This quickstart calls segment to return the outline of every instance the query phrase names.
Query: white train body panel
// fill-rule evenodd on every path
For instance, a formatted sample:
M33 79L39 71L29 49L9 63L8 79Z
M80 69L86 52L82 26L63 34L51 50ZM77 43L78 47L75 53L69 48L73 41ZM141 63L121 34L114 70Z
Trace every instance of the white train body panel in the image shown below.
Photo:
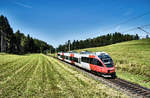
M82 68L89 70L91 70L90 65L89 63L83 62L81 60L81 64ZM81 58L84 57L88 57L90 56L86 54L83 54L82 53Z
M81 60L81 55L79 54L74 54L74 57L77 58L78 58L78 62L74 62L75 64L76 65L80 67L82 67Z
M70 58L70 53L64 53L64 56L68 56L66 57ZM68 59L64 58L64 62L65 61L69 63L70 63L72 62Z
M104 75L115 75L115 68L112 60L108 54L104 52L87 53L75 53L71 52L65 53L62 52L58 53L58 59L62 60L66 62L70 63L85 69L88 70L98 72L103 74Z

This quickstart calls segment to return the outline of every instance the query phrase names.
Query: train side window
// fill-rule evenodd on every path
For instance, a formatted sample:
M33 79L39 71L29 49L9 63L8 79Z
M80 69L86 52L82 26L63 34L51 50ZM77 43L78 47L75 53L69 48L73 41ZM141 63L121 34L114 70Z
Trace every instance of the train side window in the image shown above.
M97 65L103 67L102 63L99 61L97 61Z
M71 62L72 61L72 57L70 57Z
M86 62L86 57L82 57L81 60L82 62Z
M62 58L62 55L60 55L60 58Z
M67 56L67 60L69 60L69 56Z
M81 57L81 61L84 62L84 57Z
M75 62L78 62L78 58L74 58L76 57L73 58Z
M70 60L73 61L74 61L74 57L70 57Z
M93 59L93 60L92 64L97 65L103 67L102 63L98 60L97 59Z
M91 64L95 65L97 63L94 63L98 60L94 59L91 61Z
M90 63L90 58L85 58L87 59L86 62L89 63Z
M62 56L63 60L65 57L63 54Z
M74 57L72 57L72 61L74 61Z
M64 57L68 60L68 56Z
M86 57L82 57L81 60L82 62L89 63L91 62L91 58Z
M59 56L62 58L63 58L63 55Z
M93 58L90 58L89 63L92 64L93 60Z

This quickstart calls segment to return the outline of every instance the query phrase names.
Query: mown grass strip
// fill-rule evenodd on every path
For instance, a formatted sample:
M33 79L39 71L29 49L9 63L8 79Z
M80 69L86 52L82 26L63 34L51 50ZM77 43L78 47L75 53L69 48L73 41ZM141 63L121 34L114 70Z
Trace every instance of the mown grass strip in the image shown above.
M11 65L1 69L0 74L1 72L0 76L0 78L1 76L0 81L5 81L5 79L11 79L10 76L12 77L13 75L18 73L24 66L25 68L24 64L25 66L27 62L28 63L31 59L32 58L28 58L26 59L23 58L18 61L14 61L16 62L11 64ZM2 73L2 71L3 71L3 72Z
M8 80L10 81L5 82L2 86L2 92L3 96L14 96L23 95L20 93L25 93L21 91L23 91L23 89L20 90L19 88L20 88L22 84L23 86L25 82L26 83L30 76L33 71L29 69L32 68L34 68L32 67L37 65L33 64L32 63L37 60L32 59L30 62L29 64L28 62L28 67L26 64L25 66L27 67L25 67L20 71L22 72L18 72L20 73L14 75L11 79ZM31 63L31 66L29 66L30 65Z

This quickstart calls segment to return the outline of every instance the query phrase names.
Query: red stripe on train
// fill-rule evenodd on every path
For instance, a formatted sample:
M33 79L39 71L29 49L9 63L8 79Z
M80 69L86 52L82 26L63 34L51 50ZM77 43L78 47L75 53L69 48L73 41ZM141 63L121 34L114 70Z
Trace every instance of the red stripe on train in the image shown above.
M95 58L95 56L93 55L89 55L89 58Z
M61 59L64 60L64 53L62 53L63 58Z
M74 57L74 54L70 54L70 57ZM73 60L70 61L72 62L70 63L75 64Z

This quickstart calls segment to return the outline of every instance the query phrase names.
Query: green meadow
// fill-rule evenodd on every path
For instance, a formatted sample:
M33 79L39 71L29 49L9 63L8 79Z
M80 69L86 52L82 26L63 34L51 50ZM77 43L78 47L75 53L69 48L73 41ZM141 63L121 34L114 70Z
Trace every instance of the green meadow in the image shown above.
M81 97L85 98L89 97L98 98L108 98L112 97L119 98L124 98L128 97L128 96L105 85L89 77L81 72L74 69L70 66L66 65L55 59L51 57L46 56L42 54L38 54L18 55L13 55L2 53L0 55L0 97L4 98L11 97L15 97L13 98L20 97L33 97L37 98L41 97L52 98L58 98L62 97L75 98Z

